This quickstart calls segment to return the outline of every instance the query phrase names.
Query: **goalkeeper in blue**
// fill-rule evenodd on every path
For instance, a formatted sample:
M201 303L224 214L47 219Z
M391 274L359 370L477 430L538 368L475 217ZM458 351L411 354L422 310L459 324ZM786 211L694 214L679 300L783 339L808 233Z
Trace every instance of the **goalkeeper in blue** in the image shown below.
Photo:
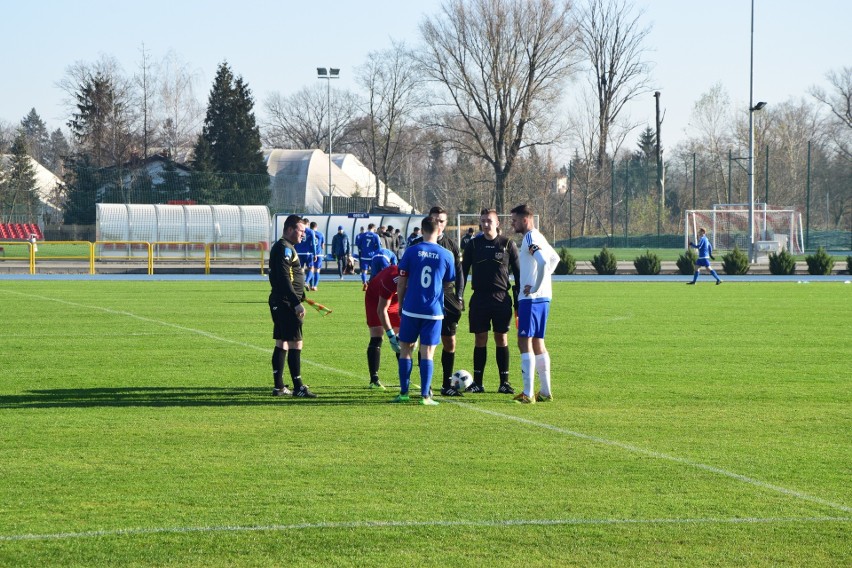
M687 283L689 285L695 285L699 275L701 267L705 267L716 280L716 285L723 283L714 269L710 267L710 260L716 260L712 253L713 248L706 236L706 229L703 227L699 227L698 234L699 239L697 244L689 242L689 247L698 249L698 257L695 266L695 272L692 281Z
M410 377L413 368L412 353L419 337L421 358L419 368L422 405L433 406L439 403L432 398L431 385L434 368L434 352L441 339L441 325L444 318L444 286L456 280L454 255L437 243L439 232L438 223L431 216L423 219L421 226L423 241L406 250L399 264L399 279L397 285L398 302L401 307L401 317L399 333L400 354L399 365L400 395L393 402L405 402L409 400Z

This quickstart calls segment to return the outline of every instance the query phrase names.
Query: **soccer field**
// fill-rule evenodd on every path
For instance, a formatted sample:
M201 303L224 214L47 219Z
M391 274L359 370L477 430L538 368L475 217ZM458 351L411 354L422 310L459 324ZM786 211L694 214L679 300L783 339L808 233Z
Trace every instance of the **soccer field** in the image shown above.
M307 310L302 375L320 398L309 400L271 397L271 324L267 306L268 282L258 281L0 281L0 566L750 566L852 566L852 286L836 283L709 283L556 283L547 340L552 359L555 403L526 406L496 392L497 372L491 343L484 394L440 400L439 407L388 404L397 390L395 359L385 341L381 371L388 392L367 390L366 341L361 284L324 281L311 297L335 310L326 318ZM463 318L455 367L471 369L473 342ZM512 383L521 384L517 351L512 342Z

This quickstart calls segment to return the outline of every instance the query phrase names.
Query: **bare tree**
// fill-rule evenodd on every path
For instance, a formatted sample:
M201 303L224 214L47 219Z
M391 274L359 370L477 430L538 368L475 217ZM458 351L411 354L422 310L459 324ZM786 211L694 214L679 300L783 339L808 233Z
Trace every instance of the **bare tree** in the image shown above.
M376 193L381 205L387 205L387 191L380 195L381 186L380 179L388 184L405 162L405 156L411 148L414 136L406 136L406 129L412 128L413 114L425 104L421 88L422 79L412 52L402 43L394 43L390 49L369 54L367 62L357 70L357 81L366 93L362 111L365 116L358 133L368 163L376 178Z
M352 141L352 123L359 114L358 98L349 91L332 88L330 92L331 108L329 114L327 85L318 83L309 87L305 87L293 94L286 97L276 92L271 93L263 103L268 117L262 125L262 137L265 145L274 148L307 149L328 149L329 116L331 120L331 133L334 143L334 148L346 148Z
M457 151L482 159L492 166L495 177L494 204L500 212L507 206L509 174L521 148L553 142L548 137L548 128L554 124L552 111L561 96L561 87L574 69L576 61L576 27L571 3L558 0L448 0L442 7L440 14L426 19L420 27L426 46L421 58L425 75L441 85L444 96L440 102L450 110L440 125Z
M848 159L852 161L852 67L845 67L838 71L830 71L826 76L831 86L831 90L827 92L822 87L815 87L811 89L811 94L819 101L828 107L835 119L833 137L835 143L840 153Z
M591 68L590 81L597 96L596 114L598 134L597 138L598 146L595 158L598 171L602 170L606 160L610 129L617 121L626 104L633 99L652 90L649 83L650 65L643 59L646 49L643 45L651 27L641 27L642 10L634 14L628 0L589 0L588 5L582 10L579 20L579 33L581 50Z
M725 189L727 185L727 154L732 145L730 99L722 85L717 83L699 97L698 101L694 104L688 130L687 153L696 153L702 157L702 170L706 172L708 177L704 183L711 186L714 193L714 203L725 203Z
M154 94L156 90L157 74L151 60L150 53L143 42L140 49L141 57L138 74L132 77L139 97L138 103L141 116L141 128L142 158L148 158L149 148L156 143L156 138L158 127L155 119L153 110L155 99Z
M177 161L183 162L194 145L201 130L205 114L204 108L195 95L194 88L198 79L198 74L190 70L187 64L183 63L174 52L169 52L163 59L160 65L159 88L159 107L161 119L160 134L163 145L171 158Z

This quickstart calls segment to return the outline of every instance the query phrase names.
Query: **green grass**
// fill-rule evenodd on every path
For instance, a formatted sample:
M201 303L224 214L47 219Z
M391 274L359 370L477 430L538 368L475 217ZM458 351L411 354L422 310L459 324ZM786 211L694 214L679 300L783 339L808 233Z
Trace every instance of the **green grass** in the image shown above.
M556 402L523 407L496 393L496 371L490 347L485 393L430 407L387 404L396 393L367 390L362 293L358 284L326 282L313 297L335 309L329 317L308 310L302 375L320 397L314 401L271 398L271 324L266 303L268 283L258 282L0 281L0 566L412 566L703 566L847 566L852 564L852 391L850 378L852 287L841 284L743 283L689 287L678 283L557 283L548 332ZM462 322L456 367L471 369L472 339ZM385 348L382 378L395 385L395 361ZM520 385L517 355L512 347L512 381Z

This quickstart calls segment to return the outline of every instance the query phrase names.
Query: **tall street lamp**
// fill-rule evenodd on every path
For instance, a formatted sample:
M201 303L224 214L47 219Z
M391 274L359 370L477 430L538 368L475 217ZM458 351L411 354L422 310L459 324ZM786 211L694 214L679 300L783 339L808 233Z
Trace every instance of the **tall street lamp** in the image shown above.
M749 233L749 262L754 263L757 261L756 256L756 247L754 213L755 204L754 185L754 112L762 110L768 103L761 101L754 105L753 98L753 60L754 48L753 44L754 36L754 0L751 0L751 25L750 48L749 126L749 141L747 167L748 181L748 213L749 217L748 221Z
M324 79L328 81L327 86L328 140L328 181L329 203L329 213L334 214L333 199L332 170L332 147L330 93L330 85L331 79L339 79L340 68L332 68L318 67L317 70L318 79Z

